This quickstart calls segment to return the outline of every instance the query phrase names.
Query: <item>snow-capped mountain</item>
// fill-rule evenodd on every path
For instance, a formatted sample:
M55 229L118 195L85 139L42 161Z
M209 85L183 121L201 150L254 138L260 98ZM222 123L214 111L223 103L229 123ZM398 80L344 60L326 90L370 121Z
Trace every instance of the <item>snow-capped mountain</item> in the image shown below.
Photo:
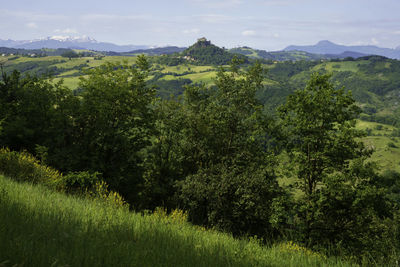
M85 49L100 51L128 52L133 50L144 49L150 48L149 46L143 45L118 45L111 43L104 42L100 42L88 36L66 36L58 35L56 36L50 36L45 38L30 40L18 40L18 41L7 39L9 40L4 40L0 39L0 47L20 48L27 49L32 49L51 48L55 49L60 48Z
M63 42L78 42L82 43L86 42L93 43L98 43L98 41L93 38L90 37L85 35L83 36L69 36L55 35L57 36L46 37L48 38L38 39L41 40L53 40Z

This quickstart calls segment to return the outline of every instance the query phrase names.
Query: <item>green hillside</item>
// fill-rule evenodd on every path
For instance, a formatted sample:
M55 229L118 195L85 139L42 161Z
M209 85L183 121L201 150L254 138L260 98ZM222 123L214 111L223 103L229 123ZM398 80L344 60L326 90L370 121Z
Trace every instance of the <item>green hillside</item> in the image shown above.
M400 172L400 137L398 136L399 128L389 125L374 122L358 121L357 126L358 129L364 130L367 132L368 136L363 139L367 146L372 148L376 151L372 154L371 160L377 162L380 167L380 171L393 170Z
M294 51L285 53L284 58L290 56L287 61L263 64L268 71L265 77L264 87L257 95L268 110L272 110L285 101L286 96L298 88L303 88L312 72L328 73L332 74L332 81L336 83L338 87L344 86L347 90L351 90L356 100L363 109L362 120L394 125L399 125L400 109L400 61L374 56L365 57L354 60L313 60L302 52ZM209 86L213 84L216 74L217 68L212 65L199 66L195 60L206 62L210 58L215 58L216 53L221 56L221 62L225 63L232 58L232 54L213 45L208 40L200 40L177 57L186 55L188 59L179 59L178 63L174 66L162 64L162 57L176 57L178 56L154 56L149 59L153 63L148 82L156 87L160 96L167 97L171 95L181 95L186 84L204 83ZM107 62L120 62L124 61L132 65L137 57L127 56L97 56L68 59L60 56L51 56L35 58L28 56L6 56L0 58L5 72L9 73L15 69L25 74L30 73L34 75L53 75L53 82L58 82L62 79L67 87L75 90L79 85L79 77L84 76L86 70L99 66ZM231 52L240 53L253 58L262 58L259 51L246 47L229 50ZM280 52L270 52L271 55L276 54Z
M327 58L322 55L317 54L313 54L302 51L277 51L269 52L262 50L255 49L248 47L239 47L237 48L233 48L228 51L232 53L244 55L251 58L257 59L261 59L273 61L288 61L309 60L317 60Z
M344 86L347 90L351 90L355 99L363 109L362 120L392 125L399 125L400 111L400 61L374 56L365 57L354 60L314 60L303 52L294 51L285 53L284 58L278 58L281 60L288 56L291 61L287 61L263 64L268 71L265 77L264 88L257 94L267 110L272 110L284 102L286 97L298 88L303 88L312 72L328 73L332 74L332 81L339 87ZM154 56L149 59L153 62L149 78L149 83L157 88L158 94L163 97L182 94L186 85L190 84L203 83L209 86L213 84L216 76L217 67L210 65L199 66L195 60L205 62L210 58L216 58L217 54L221 56L221 62L225 63L232 58L232 54L211 44L208 40L200 40L185 51L179 57L185 55L188 59L180 59L179 64L172 66L163 64L158 60L166 56ZM10 73L15 69L24 74L43 75L53 75L55 83L63 80L67 87L74 89L79 88L79 77L84 76L86 70L99 66L107 62L120 62L124 61L132 65L137 57L129 56L98 56L75 58L69 59L61 56L33 57L21 56L6 56L0 58L5 72ZM246 47L229 50L231 52L240 53L253 58L263 58L259 51ZM370 138L370 142L377 142L378 137ZM381 153L381 157L389 156L388 153ZM270 55L276 54L279 52L269 52ZM388 166L397 166L390 163Z
M182 52L182 56L186 58L186 60L196 62L197 64L208 65L224 65L229 63L233 59L234 55L233 53L230 53L224 49L214 45L209 41L205 38L200 38L197 42ZM247 61L247 57L239 54L236 56L245 61Z
M15 56L3 57L4 72L0 84L0 143L14 151L26 151L38 158L25 163L28 154L2 150L0 172L14 179L16 171L18 180L42 180L44 167L34 171L31 167L45 164L66 174L57 176L57 186L66 192L85 194L96 189L99 182L104 182L134 210L148 215L150 210L160 217L160 206L174 214L176 209L184 209L191 224L229 233L238 238L256 236L269 247L260 247L263 256L254 260L249 255L260 255L254 251L231 261L230 252L221 252L214 246L204 256L221 265L264 265L270 249L289 247L311 254L337 256L361 264L375 262L386 264L395 262L398 258L398 230L399 176L399 138L397 101L399 62L380 57L340 60L305 60L276 62L270 61L217 66L204 64L191 57L174 54L169 56L135 57L108 56L82 57L57 56L38 58ZM135 238L121 245L139 252L126 257L127 261L143 258L142 252L159 262L168 260L172 252L154 252L155 256L148 252L149 244L143 244L145 252L135 246L140 242ZM84 242L95 245L97 252L107 238L89 225L79 223L77 230L58 230L50 234L57 237L59 231L71 236L77 231L86 237L86 230L103 239ZM199 243L186 236L184 225L197 229L185 222L179 222L182 236L171 238L176 245L184 248L182 239L193 248ZM125 224L134 225L133 221L105 227L126 233ZM213 46L205 40L199 40L196 50ZM65 217L80 222L76 215L69 212ZM27 237L20 242L36 243ZM34 207L34 214L41 214L39 207ZM20 264L21 255L11 261ZM59 256L64 265L68 256ZM26 178L33 170L35 179ZM125 258L115 254L126 266ZM14 231L10 224L3 230ZM307 248L292 245L291 240ZM51 256L59 253L49 248ZM191 253L174 249L183 255ZM25 252L34 257L29 247ZM80 245L71 239L74 248ZM162 244L161 238L152 241ZM142 231L133 227L133 233ZM54 77L47 75L52 69ZM371 157L370 148L376 151ZM45 76L40 78L28 74ZM229 256L227 261L221 254Z
M121 208L116 208L94 200L86 200L57 193L38 185L20 184L0 175L0 266L151 266L346 266L353 266L339 259L326 259L323 255L316 253L292 243L283 243L269 247L261 245L257 240L237 240L226 234L193 226L186 222L185 216L180 210L168 215L161 209L153 214L137 214Z
M314 60L296 51L291 53L297 58L288 58L287 61L263 64L268 71L266 77L266 86L259 94L261 101L268 106L275 107L284 102L286 96L298 88L303 88L312 72L328 73L332 74L332 79L339 87L344 86L347 90L351 90L355 98L364 110L363 120L373 121L391 124L396 123L399 111L400 65L399 61L373 56L360 58L356 60ZM205 40L196 43L181 54L162 56L153 56L149 58L153 65L150 77L152 81L164 93L161 95L178 94L185 89L181 86L177 86L168 81L182 79L194 83L204 83L211 85L217 69L214 65L225 64L232 59L233 54L215 46ZM135 57L127 56L83 57L70 59L59 56L53 56L34 58L27 56L7 56L0 58L5 72L9 73L15 69L23 73L28 73L40 75L51 75L55 77L54 81L58 82L62 78L67 86L74 90L78 87L79 77L85 74L85 70L99 66L107 62L126 61L129 65L134 63ZM233 51L248 51L244 54L250 57L255 57L256 50L248 48L239 48ZM214 60L212 64L206 62L210 59ZM202 66L198 66L200 62Z

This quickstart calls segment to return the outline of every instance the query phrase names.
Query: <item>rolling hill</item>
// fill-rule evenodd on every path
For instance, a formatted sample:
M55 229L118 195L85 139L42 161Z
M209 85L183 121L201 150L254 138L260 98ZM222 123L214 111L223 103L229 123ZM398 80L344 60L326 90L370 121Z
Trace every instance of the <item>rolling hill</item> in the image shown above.
M5 227L0 227L0 264L36 266L63 265L95 266L99 265L129 266L133 263L146 266L177 266L181 265L206 266L320 266L347 265L340 259L328 259L322 254L309 250L292 242L275 241L271 238L265 239L269 245L265 246L255 238L238 240L214 230L210 231L187 223L185 214L177 209L168 216L166 210L158 209L153 212L133 213L124 208L112 209L100 202L60 194L41 187L17 183L2 176L7 174L0 171L0 221L6 222ZM322 55L298 51L264 52L269 59L260 61L267 72L256 72L264 76L262 87L257 93L257 97L264 106L264 111L273 116L278 106L285 102L286 98L297 89L304 88L312 73L330 74L334 86L351 91L363 113L357 121L357 128L365 131L368 135L362 139L367 146L376 150L371 159L379 163L382 172L400 169L400 61L381 56L365 56L357 52L344 52L340 54L344 59L336 58L330 59ZM139 81L153 87L161 98L182 94L188 84L202 84L201 89L212 91L217 71L237 54L243 59L242 71L234 74L231 81L247 81L240 77L248 69L254 58L263 58L263 51L245 47L229 52L212 44L202 37L194 44L181 52L157 55L162 52L175 51L176 47L154 50L153 54L149 53L149 77ZM23 75L40 75L76 99L85 99L92 88L85 87L83 82L79 83L79 78L88 75L87 71L108 62L118 63L110 66L109 70L119 70L121 61L128 68L136 63L135 50L123 56L117 52L97 54L76 53L77 57L55 56L32 57L28 54L0 56L0 63L6 74L18 69ZM290 176L281 175L278 183L291 187ZM278 159L278 169L288 168L283 158L287 155L282 153ZM35 93L29 93L22 104L16 105L17 109L31 102ZM112 83L100 82L111 91L115 88ZM63 111L58 104L50 104L51 109ZM108 106L112 109L120 102L112 100ZM107 94L98 94L98 86L92 89L102 99ZM231 87L221 93L228 97ZM27 108L28 122L32 113ZM75 120L73 116L69 116L72 126ZM215 134L210 130L211 139L215 139ZM241 95L246 95L250 92L244 89ZM168 114L175 113L176 109L170 109ZM398 189L393 187L394 194L398 195ZM133 76L129 73L126 77L129 81ZM68 89L76 89L73 95ZM70 110L78 110L74 104ZM359 56L356 60L348 55ZM61 79L68 88L62 87ZM222 117L229 112L221 111ZM93 105L84 110L93 110ZM197 109L190 112L197 115ZM112 81L120 81L120 76ZM9 87L11 92L17 87ZM170 101L174 105L180 102ZM131 90L135 85L126 88ZM40 88L35 85L32 89ZM232 121L239 121L234 117Z
M384 56L390 58L396 59L400 59L400 49L381 48L376 46L367 45L369 46L351 46L339 45L326 40L321 41L314 45L304 46L300 46L292 45L285 48L284 51L304 51L309 53L322 54L335 54L333 55L341 54L345 52L354 52L361 53L367 55L377 55Z
M171 94L179 94L183 92L185 84L194 83L200 83L211 84L216 74L215 65L221 65L226 64L237 54L248 62L253 58L269 57L275 60L265 61L264 66L268 71L265 82L265 88L258 94L265 106L273 108L285 101L286 96L298 88L303 88L312 72L330 73L334 82L352 91L353 95L364 111L363 119L367 120L395 125L400 122L400 61L378 56L367 56L356 59L347 57L355 54L345 52L341 55L346 59L324 59L320 55L297 51L267 52L246 47L239 48L228 51L214 45L204 38L194 44L180 53L159 56L150 54L166 53L182 49L176 47L152 49L149 53L153 67L151 73L151 83L157 86L164 96ZM111 56L99 57L95 55L69 59L58 56L52 56L33 58L30 55L1 56L1 61L5 72L9 73L16 68L21 72L41 75L46 74L52 74L57 80L64 79L65 83L73 89L77 88L80 76L85 74L83 70L98 66L108 61L113 62L125 60L129 62L134 62L135 56ZM286 60L281 62L277 59Z
M193 61L204 65L211 64L224 65L230 62L234 58L234 54L230 53L224 49L214 45L209 41L205 38L199 38L198 41L188 48L184 50L181 54L183 57L189 61ZM247 57L241 55L237 56L247 63Z

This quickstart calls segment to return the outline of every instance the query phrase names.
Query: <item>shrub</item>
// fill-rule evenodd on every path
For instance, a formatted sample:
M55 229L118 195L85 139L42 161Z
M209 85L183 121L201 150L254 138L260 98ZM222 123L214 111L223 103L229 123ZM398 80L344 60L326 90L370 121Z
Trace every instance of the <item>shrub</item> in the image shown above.
M124 200L120 194L116 192L108 190L108 185L106 182L102 181L97 181L92 188L86 189L86 197L91 198L103 201L108 204L118 207L124 208L128 208L129 206Z
M61 173L54 169L50 167L46 166L40 164L39 160L38 160L30 154L26 152L19 152L11 151L7 148L2 148L0 151L0 173L1 173L8 177L18 181L26 181L34 183L40 183L45 185L51 187L61 190L64 188L63 179Z
M184 211L179 209L175 209L168 213L166 209L162 207L159 207L155 209L152 215L153 216L159 219L180 224L184 223L188 221L188 216L187 212Z
M272 209L271 206L275 198L279 197L282 193L273 175L265 168L250 168L243 170L221 166L215 167L208 169L202 169L196 174L189 176L181 185L181 191L180 196L185 208L189 213L189 217L192 222L209 227L214 227L217 229L230 232L236 236L247 235L255 235L264 237L273 235L275 231L274 223L272 221L272 215L276 208Z
M66 188L69 192L84 192L87 188L91 188L95 187L96 183L100 181L99 176L100 173L96 172L95 173L91 173L87 171L84 171L80 172L71 172L64 176L64 181Z
M390 142L386 145L390 148L397 148L397 146L394 142Z
M14 180L22 182L30 182L36 184L42 184L53 189L60 191L66 191L70 193L83 193L86 197L103 200L107 203L120 207L127 207L127 205L121 196L116 192L108 190L108 185L104 181L100 181L98 177L100 173L78 172L73 172L65 176L64 176L58 171L50 167L40 164L40 161L27 152L21 152L11 151L7 148L2 148L0 151L0 173Z

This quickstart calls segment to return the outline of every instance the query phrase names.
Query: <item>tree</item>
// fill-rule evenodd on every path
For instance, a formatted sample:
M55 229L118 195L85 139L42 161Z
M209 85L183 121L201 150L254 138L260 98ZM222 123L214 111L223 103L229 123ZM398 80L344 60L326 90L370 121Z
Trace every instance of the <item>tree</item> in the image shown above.
M274 199L281 194L274 171L275 161L272 147L274 136L274 121L262 113L262 107L255 98L255 94L262 84L262 69L260 64L253 65L245 72L241 74L237 61L233 61L229 72L221 68L217 75L214 88L206 88L202 86L190 86L186 89L182 106L185 122L181 131L180 151L185 159L183 171L184 180L180 183L180 197L184 208L188 209L190 218L194 223L212 226L239 235L248 234L265 236L271 234L273 230L269 220L272 214L271 205Z
M60 83L53 84L47 80L41 78L28 76L22 77L18 71L15 71L10 75L3 73L3 79L0 83L0 117L3 122L3 131L0 135L0 144L14 150L27 150L34 154L36 145L44 146L50 148L49 152L53 157L56 150L61 151L65 147L72 125L72 121L71 116L76 107L74 104L77 100L73 95L72 91L66 88Z
M154 90L146 86L146 79L148 74L149 64L144 56L139 56L136 61L136 65L132 66L116 63L108 63L89 71L88 76L81 78L80 85L83 91L79 115L77 119L76 154L77 160L74 170L85 170L95 172L100 172L114 190L119 190L130 203L137 197L143 170L141 166L144 158L142 152L150 143L154 121L151 105L155 94Z
M377 224L373 224L390 215L390 208L386 200L384 191L376 185L377 176L371 163L364 162L371 155L372 151L366 148L360 139L365 133L355 129L355 120L360 112L350 92L346 93L344 88L336 89L329 81L330 75L313 74L305 89L296 91L293 95L289 96L286 103L278 109L282 123L286 133L286 146L294 169L293 174L302 193L302 197L297 202L297 218L302 240L309 246L341 244L343 248L362 251L368 246L372 246L377 241L373 237L382 234L375 231ZM363 239L361 233L364 238L366 232L370 233L367 238Z
M72 58L78 58L79 56L80 55L73 50L68 50L64 52L60 55L63 57L65 57L69 58L70 61L71 59Z
M315 194L318 183L323 182L328 175L338 171L344 171L348 166L350 160L370 155L370 151L366 150L362 142L356 139L363 136L363 132L359 131L354 128L356 121L355 121L360 111L350 93L345 93L344 88L336 90L328 80L331 76L314 74L311 78L304 90L297 90L294 94L289 96L287 102L279 108L280 115L283 125L287 131L287 147L291 154L298 168L296 173L300 181L302 190L308 198Z

